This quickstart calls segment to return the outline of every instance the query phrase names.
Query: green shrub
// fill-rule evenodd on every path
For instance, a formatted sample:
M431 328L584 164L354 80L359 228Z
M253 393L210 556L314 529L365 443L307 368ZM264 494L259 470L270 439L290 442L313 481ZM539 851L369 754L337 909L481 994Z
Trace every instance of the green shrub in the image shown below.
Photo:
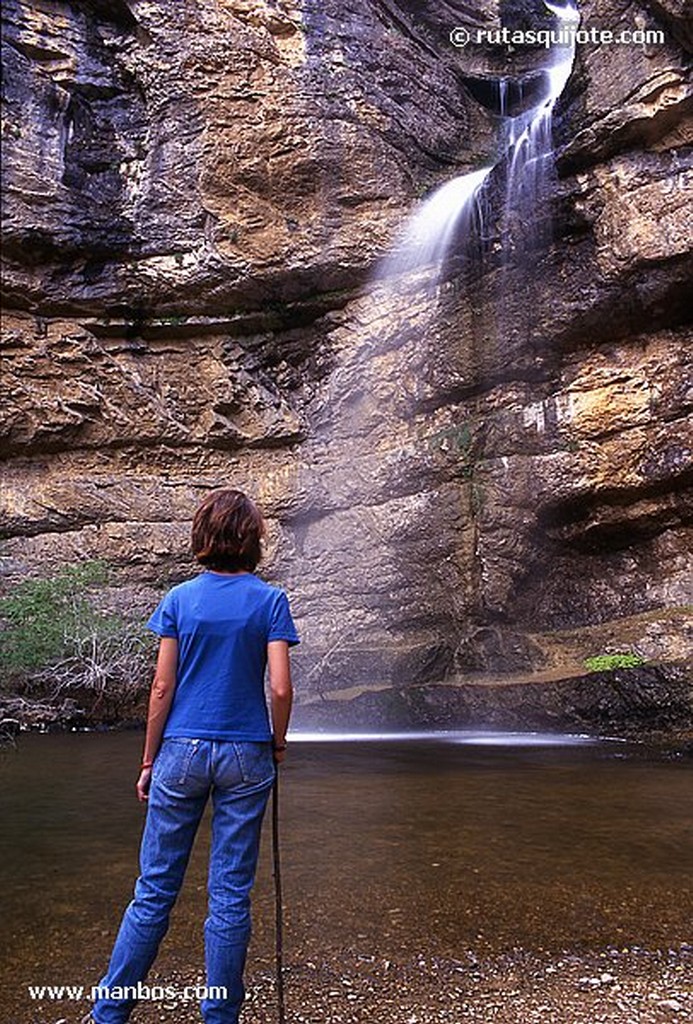
M98 605L99 590L108 582L108 566L103 562L92 561L67 567L49 577L21 581L0 603L0 664L6 688L64 696L67 691L90 690L94 699L92 710L99 706L103 697L108 696L107 705L113 710L136 695L147 680L152 643L140 624L102 610Z
M631 668L640 666L645 664L646 660L639 655L632 653L617 653L613 654L605 654L586 658L584 662L585 667L591 672L606 671L622 668Z
M0 601L0 617L5 621L0 637L0 667L8 674L37 669L62 656L70 647L71 639L98 622L105 617L96 612L84 593L87 587L104 584L107 579L107 569L104 563L94 561L66 568L51 577L25 580L15 586L11 594Z

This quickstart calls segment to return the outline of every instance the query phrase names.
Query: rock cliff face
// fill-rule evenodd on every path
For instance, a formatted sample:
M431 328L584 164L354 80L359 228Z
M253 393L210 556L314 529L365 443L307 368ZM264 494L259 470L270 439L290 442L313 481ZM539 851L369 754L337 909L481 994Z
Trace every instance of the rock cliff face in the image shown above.
M552 244L530 251L491 228L478 264L450 270L438 294L411 283L373 284L373 272L420 194L496 154L500 126L493 82L536 73L544 52L450 45L451 27L487 28L538 16L542 5L391 0L266 0L57 2L7 0L4 158L5 245L5 571L9 579L88 557L112 562L123 588L160 586L190 573L187 544L191 511L209 488L234 483L257 497L270 520L266 573L290 591L304 641L296 660L305 721L400 719L453 724L691 725L690 634L691 410L689 310L693 181L689 25L682 2L581 4L583 27L661 29L661 42L632 45L583 44L556 118L557 170ZM585 656L633 650L651 664L640 675L581 678Z

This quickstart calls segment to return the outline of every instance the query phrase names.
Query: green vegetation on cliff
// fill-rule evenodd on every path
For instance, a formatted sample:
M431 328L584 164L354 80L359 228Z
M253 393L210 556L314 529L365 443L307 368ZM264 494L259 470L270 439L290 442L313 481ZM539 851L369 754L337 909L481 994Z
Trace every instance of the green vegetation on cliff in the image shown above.
M104 561L91 561L67 567L49 577L28 579L16 584L0 602L0 667L3 677L3 712L12 716L20 702L23 711L34 706L41 711L39 718L51 718L49 708L61 705L64 716L66 698L77 715L85 713L94 720L115 718L140 697L149 674L148 667L152 645L141 625L107 609L108 566Z
M646 663L646 659L636 654L630 652L624 653L605 654L586 658L584 662L586 668L591 672L611 671L616 669L641 667Z

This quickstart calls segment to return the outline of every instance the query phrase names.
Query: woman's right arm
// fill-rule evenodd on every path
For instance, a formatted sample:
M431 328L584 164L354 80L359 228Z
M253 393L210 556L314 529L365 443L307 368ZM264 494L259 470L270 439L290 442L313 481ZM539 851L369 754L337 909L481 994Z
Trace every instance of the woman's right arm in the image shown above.
M150 694L144 748L140 774L136 784L137 797L141 801L147 801L153 763L160 746L163 732L175 694L178 651L178 641L171 637L161 637L155 674Z
M289 656L289 643L283 639L268 642L267 649L267 660L271 699L271 711L275 762L281 763L285 757L286 736L291 712L293 693Z

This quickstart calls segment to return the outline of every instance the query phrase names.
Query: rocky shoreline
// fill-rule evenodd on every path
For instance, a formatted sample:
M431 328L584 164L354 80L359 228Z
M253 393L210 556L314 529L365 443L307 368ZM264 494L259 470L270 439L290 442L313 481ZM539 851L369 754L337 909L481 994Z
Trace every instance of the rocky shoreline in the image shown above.
M502 731L538 731L582 733L673 741L693 734L690 663L681 662L570 675L553 672L539 672L509 677L478 676L425 685L356 687L298 701L293 718L293 729L326 732L378 730L484 729ZM141 697L117 716L104 716L94 704L82 704L77 697L54 697L0 696L0 735L6 739L25 731L47 732L141 728L146 718L146 690Z
M341 956L317 963L309 961L287 972L287 994L296 1024L317 1024L320 1020L334 1024L462 1024L467 1021L482 1024L529 1024L551 1022L558 1024L657 1024L686 1019L693 1011L693 949L689 946L670 950L608 950L592 953L565 951L552 955L515 950L501 956L479 960L470 950L460 959L433 958L424 955L397 963L370 955L345 950ZM251 983L244 1024L262 1024L272 1018L272 990L269 970L263 983Z
M422 951L419 955L394 961L372 951L353 947L318 957L294 949L285 969L285 997L288 1021L292 1024L490 1024L670 1024L691 1019L693 1012L693 946L682 944L671 949L615 948L591 951L563 950L553 953L517 949L491 957L479 957L469 949L456 958L432 957ZM267 1024L276 1019L275 973L271 962L251 958L242 1024ZM196 1002L141 1000L135 1015L141 1024L188 1024L199 1017ZM80 1018L67 1003L62 1010L56 1003L36 1002L31 1024L72 1024ZM183 969L163 975L156 971L147 979L150 986L183 986L203 984L203 977Z

